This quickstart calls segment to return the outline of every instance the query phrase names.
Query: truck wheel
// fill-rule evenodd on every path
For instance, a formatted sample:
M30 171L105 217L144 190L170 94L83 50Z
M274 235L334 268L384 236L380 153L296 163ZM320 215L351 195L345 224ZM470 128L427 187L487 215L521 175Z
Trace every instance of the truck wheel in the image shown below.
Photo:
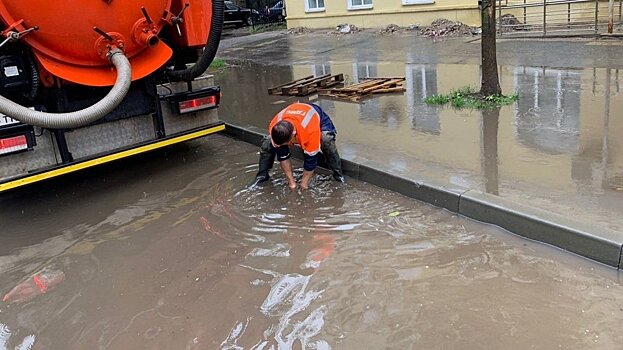
M253 21L252 16L250 16L246 18L246 25L251 26L253 25Z

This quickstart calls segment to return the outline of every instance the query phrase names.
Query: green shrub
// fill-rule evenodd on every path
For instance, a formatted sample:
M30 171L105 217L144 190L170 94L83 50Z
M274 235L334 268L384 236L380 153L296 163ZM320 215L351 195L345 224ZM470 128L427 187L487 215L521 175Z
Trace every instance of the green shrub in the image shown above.
M510 105L517 101L519 97L517 93L508 96L500 95L483 96L471 86L467 86L455 90L451 90L447 95L432 95L425 98L424 102L429 105L445 105L449 103L454 109L462 109L466 108L473 109L485 109Z

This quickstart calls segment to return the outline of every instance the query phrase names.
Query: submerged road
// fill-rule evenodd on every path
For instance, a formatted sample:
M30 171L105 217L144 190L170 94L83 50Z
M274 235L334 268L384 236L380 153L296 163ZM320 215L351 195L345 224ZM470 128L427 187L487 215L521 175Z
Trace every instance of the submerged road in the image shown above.
M257 148L217 134L200 140L10 192L0 198L0 298L11 295L0 303L0 349L109 349L545 349L617 349L622 343L623 291L617 271L541 244L518 238L492 226L483 225L393 193L353 180L342 186L320 175L310 192L291 192L278 171L267 185L250 191L246 186L256 172ZM28 286L36 275L46 288L39 294L39 285L10 293L15 286Z

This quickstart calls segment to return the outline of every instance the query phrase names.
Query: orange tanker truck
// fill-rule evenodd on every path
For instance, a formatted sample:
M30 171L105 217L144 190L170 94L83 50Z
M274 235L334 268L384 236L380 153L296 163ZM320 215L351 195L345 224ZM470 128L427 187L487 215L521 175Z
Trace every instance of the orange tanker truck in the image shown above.
M90 1L0 0L0 192L114 160L203 136L223 130L225 126L218 120L216 109L220 101L220 90L204 73L214 58L219 44L223 20L224 0L94 0Z

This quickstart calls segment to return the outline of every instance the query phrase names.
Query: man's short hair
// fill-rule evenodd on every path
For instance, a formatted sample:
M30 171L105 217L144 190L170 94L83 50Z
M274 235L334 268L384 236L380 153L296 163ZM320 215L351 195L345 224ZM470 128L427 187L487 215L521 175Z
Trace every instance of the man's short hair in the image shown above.
M287 121L282 120L274 125L271 131L271 138L273 142L277 145L282 145L288 142L292 139L294 128L293 124Z

